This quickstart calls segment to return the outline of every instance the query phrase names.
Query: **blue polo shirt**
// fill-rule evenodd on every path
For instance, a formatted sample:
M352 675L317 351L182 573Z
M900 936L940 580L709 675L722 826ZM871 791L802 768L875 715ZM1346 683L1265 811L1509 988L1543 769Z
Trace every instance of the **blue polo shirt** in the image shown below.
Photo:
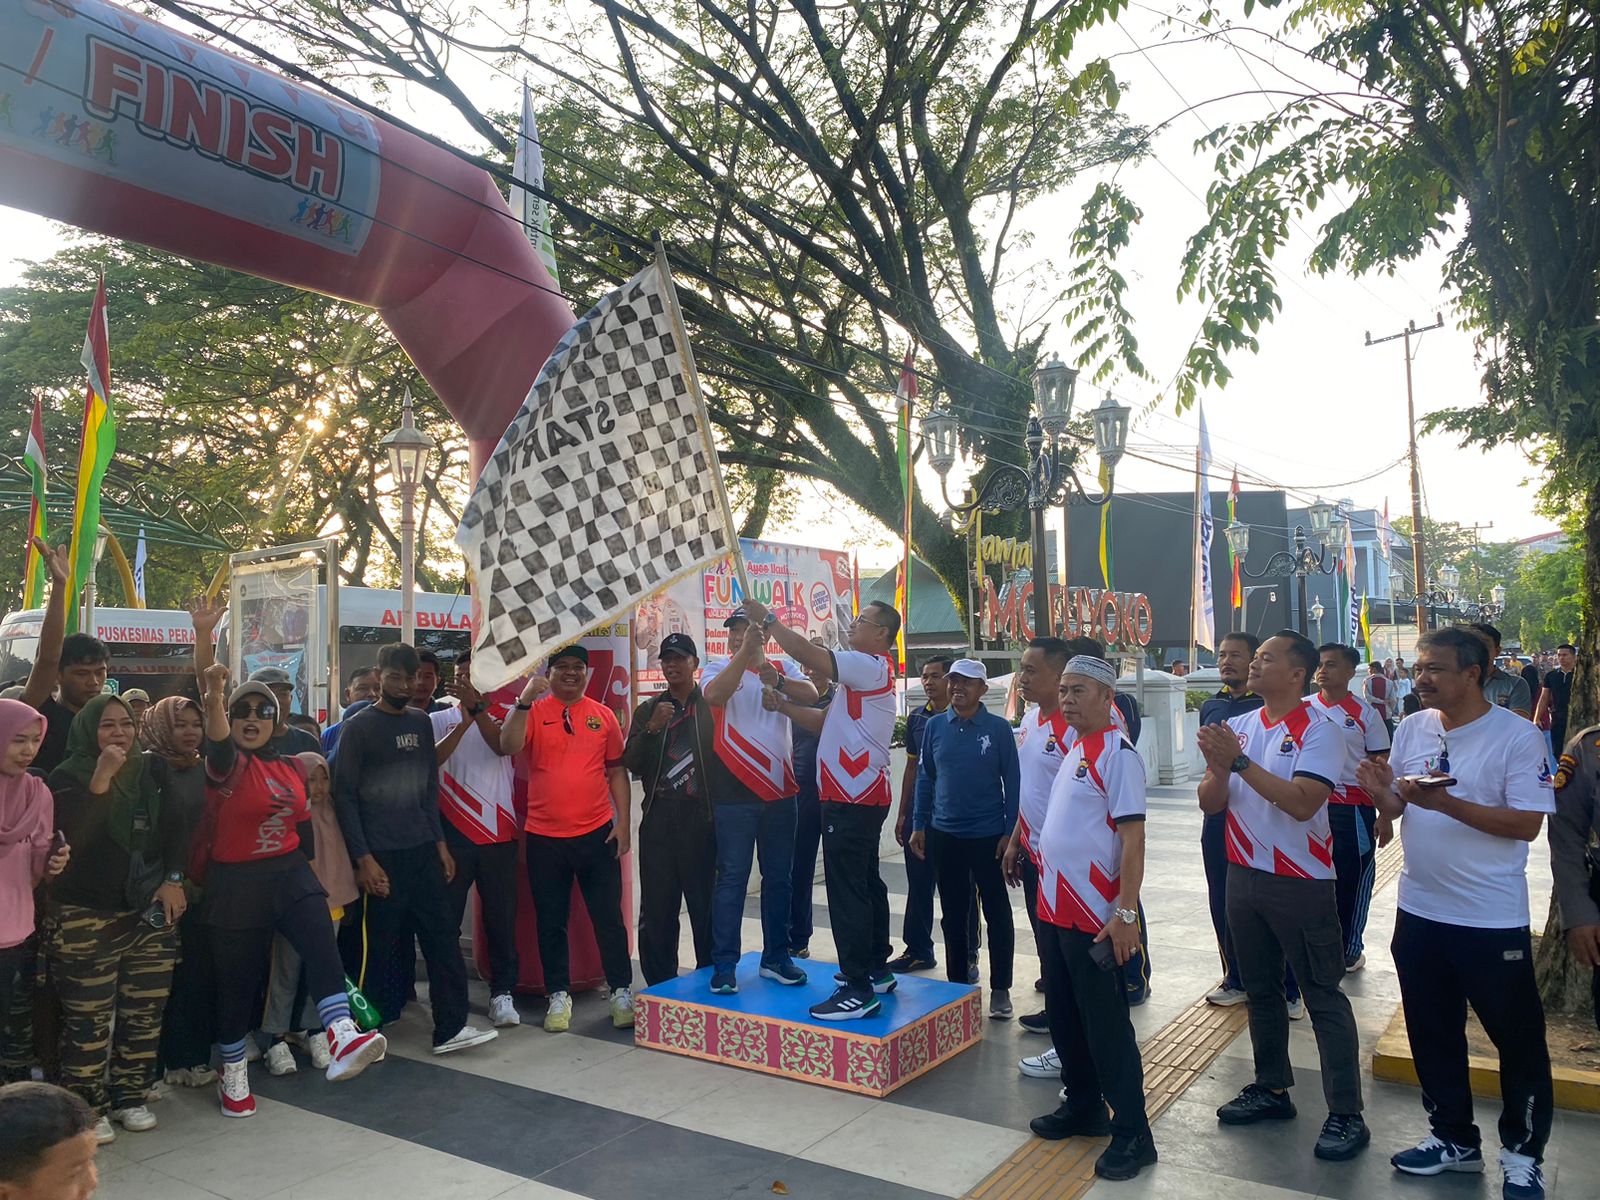
M1224 689L1202 702L1199 715L1199 722L1201 726L1216 724L1261 708L1264 702L1260 696L1247 691L1237 698Z
M962 719L952 708L929 718L922 731L912 826L913 832L933 828L950 835L964 838L999 837L1010 832L1016 823L1020 794L1020 770L1014 730L1008 721L980 707L970 719Z

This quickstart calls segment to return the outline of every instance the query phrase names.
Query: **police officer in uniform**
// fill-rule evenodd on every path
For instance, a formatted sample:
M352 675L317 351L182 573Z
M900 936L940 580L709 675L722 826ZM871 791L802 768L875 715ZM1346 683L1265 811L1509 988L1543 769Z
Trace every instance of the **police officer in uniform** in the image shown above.
M1556 810L1550 821L1549 834L1556 896L1569 946L1576 961L1592 969L1597 1025L1600 1025L1600 855L1589 846L1600 832L1600 724L1584 729L1573 738L1561 756L1554 782Z

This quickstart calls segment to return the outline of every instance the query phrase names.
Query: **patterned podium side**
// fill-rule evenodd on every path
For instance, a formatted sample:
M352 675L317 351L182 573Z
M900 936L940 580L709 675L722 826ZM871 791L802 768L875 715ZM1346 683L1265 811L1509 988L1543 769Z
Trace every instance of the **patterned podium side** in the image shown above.
M978 1042L984 1021L977 987L902 975L896 991L881 998L882 1010L876 1017L838 1023L818 1021L809 1015L809 1006L831 993L836 965L812 960L799 963L809 976L807 984L793 988L759 978L757 953L742 958L737 973L741 991L733 996L716 996L709 991L709 971L698 972L636 992L636 1045L874 1096L884 1096Z

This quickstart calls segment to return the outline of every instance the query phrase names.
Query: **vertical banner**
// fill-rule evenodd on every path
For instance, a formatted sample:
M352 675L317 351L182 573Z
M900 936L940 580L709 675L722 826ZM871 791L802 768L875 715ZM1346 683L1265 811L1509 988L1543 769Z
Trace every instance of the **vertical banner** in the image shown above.
M1109 591L1113 589L1113 572L1112 567L1111 536L1112 501L1108 500L1100 509L1100 536L1098 553L1099 563L1104 588ZM1111 470L1107 464L1101 463L1099 470L1099 483L1102 493L1109 494L1111 490ZM1063 575L1063 590L1065 591L1068 582ZM1068 521L1070 517L1064 514L1063 520Z
M1231 539L1228 544L1231 573L1230 607L1236 611L1243 608L1242 564L1233 551ZM1232 476L1228 498L1228 520L1231 527L1237 520L1237 503L1240 492L1238 472L1236 466Z
M40 394L35 393L32 418L24 454L24 465L30 479L31 501L24 551L25 573L22 609L41 608L44 604L44 583L47 572L42 556L33 543L35 538L46 542L48 538L46 503L46 463L43 446L42 401Z
M70 546L71 574L69 579L67 633L76 632L80 622L80 594L93 575L96 540L100 523L100 494L103 477L115 451L116 431L110 396L109 338L105 287L103 277L97 286L80 359L88 377L76 484L73 523Z
M1214 651L1214 605L1210 558L1214 527L1210 496L1209 475L1211 464L1211 451L1207 427L1202 404L1199 408L1199 439L1196 455L1196 533L1194 549L1191 646Z
M548 201L542 193L546 192L542 152L532 104L532 93L524 81L522 92L521 126L514 156L513 176L517 182L510 188L510 203L513 213L522 224L555 286L560 288L551 232Z
M1342 632L1341 640L1352 646L1360 644L1362 599L1357 590L1356 563L1351 522L1347 519L1344 526L1344 540L1342 564L1345 591L1344 606L1341 618Z
M903 362L897 392L898 409L897 444L898 464L904 498L903 551L897 582L895 607L901 619L896 641L897 669L903 675L906 670L906 637L910 622L911 588L911 547L914 486L911 435L911 410L918 391L912 362L915 348L908 347Z
M137 604L138 607L145 607L147 603L146 586L146 571L148 554L145 528L140 526L132 570L134 579Z

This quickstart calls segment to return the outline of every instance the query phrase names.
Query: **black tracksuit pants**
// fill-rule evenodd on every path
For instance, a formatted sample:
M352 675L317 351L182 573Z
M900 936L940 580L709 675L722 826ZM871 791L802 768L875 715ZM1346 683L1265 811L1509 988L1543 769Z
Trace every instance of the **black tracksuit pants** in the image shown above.
M658 795L649 799L643 810L638 835L640 898L636 937L641 973L647 986L677 977L679 966L680 911L687 907L698 970L712 966L711 908L715 873L715 832L706 800Z
M568 921L574 881L580 892L592 926L607 984L613 990L632 986L632 967L621 909L622 886L621 867L614 844L607 841L614 823L608 820L603 826L576 837L552 837L529 833L527 837L527 874L536 911L538 940L546 995L570 990L570 969Z
M1482 1141L1473 1117L1466 1033L1467 1008L1469 1003L1499 1052L1502 1101L1499 1135L1504 1148L1540 1160L1553 1120L1553 1086L1542 1005L1535 978L1530 931L1526 928L1483 929L1436 922L1399 910L1391 946L1398 975L1410 1044L1434 1135L1458 1145L1478 1147Z
M870 992L872 978L883 973L891 950L888 896L879 868L879 843L882 827L889 810L887 805L855 805L824 801L821 806L825 879L831 926L841 971L850 987L859 993Z
M456 866L454 877L446 886L451 918L458 929L463 923L469 891L476 886L486 942L491 996L509 995L517 984L520 966L516 943L517 881L518 858L516 840L482 845L452 838L447 844Z
M412 934L420 946L427 968L430 1000L434 1021L433 1042L437 1045L456 1035L466 1024L468 1013L467 978L459 941L459 922L453 923L442 865L433 842L414 847L372 852L390 880L389 897L366 896L364 916L368 955L365 995L387 1022L396 1019L406 1003L407 979L414 956ZM358 939L361 923L353 921Z
M944 935L947 980L966 984L969 949L967 919L972 891L975 885L989 936L990 988L1009 990L1013 981L1015 934L1009 892L1004 879L1001 861L996 854L999 835L974 838L958 837L931 827L927 832L926 847L935 869L941 910L941 928Z

